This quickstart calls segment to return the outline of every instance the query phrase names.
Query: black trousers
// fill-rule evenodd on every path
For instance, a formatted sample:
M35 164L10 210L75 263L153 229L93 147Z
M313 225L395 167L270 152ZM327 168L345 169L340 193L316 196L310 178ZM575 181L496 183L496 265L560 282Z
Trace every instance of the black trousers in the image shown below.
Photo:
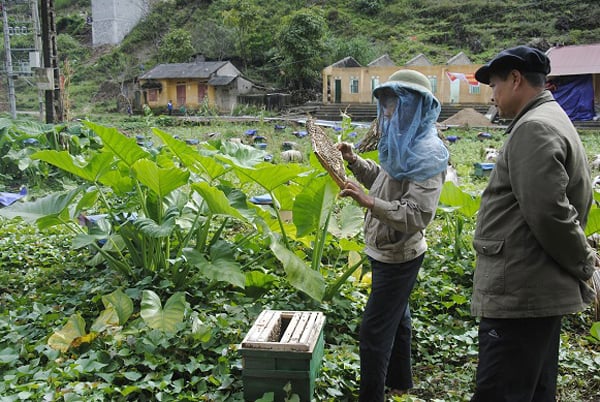
M556 388L558 368L558 358L562 316L551 317L512 319L496 319L482 318L479 328L479 361L477 369L476 390L470 402L556 402Z
M413 387L411 365L411 319L408 304L409 297L415 283L424 255L405 263L395 264L387 264L372 260L372 279L371 292L363 316L360 328L360 402L382 402L384 398L385 386L395 389L408 389Z

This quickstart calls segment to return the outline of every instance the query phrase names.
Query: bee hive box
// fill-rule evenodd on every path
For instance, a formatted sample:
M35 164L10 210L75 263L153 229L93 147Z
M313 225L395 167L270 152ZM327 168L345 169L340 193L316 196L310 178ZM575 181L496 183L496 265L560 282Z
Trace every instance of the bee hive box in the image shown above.
M284 388L289 382L291 388L291 393L299 396L301 401L310 402L313 396L315 380L318 374L324 351L323 327L326 317L320 312L263 310L241 344L241 350L243 365L242 375L245 401L253 401L261 397L267 392L274 392L276 401L283 401L286 395Z

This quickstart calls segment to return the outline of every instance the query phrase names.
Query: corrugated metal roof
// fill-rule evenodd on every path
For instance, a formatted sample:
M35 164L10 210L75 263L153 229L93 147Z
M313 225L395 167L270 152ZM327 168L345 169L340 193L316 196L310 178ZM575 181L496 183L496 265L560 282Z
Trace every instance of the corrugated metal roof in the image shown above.
M227 63L222 61L218 62L213 61L209 62L181 63L159 64L138 78L142 79L157 79L180 78L202 78L207 79Z
M559 76L589 74L600 74L600 43L596 44L557 47L553 47L546 52L550 60L551 66L551 71L549 76Z

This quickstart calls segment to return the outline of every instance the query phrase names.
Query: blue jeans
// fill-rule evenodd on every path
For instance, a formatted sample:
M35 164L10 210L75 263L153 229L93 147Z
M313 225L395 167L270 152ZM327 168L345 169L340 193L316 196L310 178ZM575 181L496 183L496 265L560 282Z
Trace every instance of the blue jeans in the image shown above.
M405 390L413 387L411 364L411 320L408 302L409 298L425 255L421 255L413 260L404 263L388 264L371 260L372 272L372 281L371 292L363 314L362 322L360 328L360 358L361 364L360 371L361 375L360 384L360 402L380 402L384 401L385 386L395 389Z

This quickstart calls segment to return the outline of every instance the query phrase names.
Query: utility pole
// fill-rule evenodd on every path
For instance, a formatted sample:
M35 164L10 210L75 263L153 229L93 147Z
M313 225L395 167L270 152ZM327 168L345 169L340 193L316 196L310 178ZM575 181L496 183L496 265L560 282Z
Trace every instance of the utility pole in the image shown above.
M42 38L40 24L38 5L38 0L31 0L30 5L32 16L33 25L34 45L34 52L36 58L35 63L35 67L42 67ZM44 93L42 89L40 89L38 84L39 117L40 121L42 121L44 116ZM30 57L30 62L32 61Z
M4 48L5 46L5 66L7 74L8 88L8 94L10 111L12 119L16 119L16 99L15 95L14 74L13 70L9 34L8 17L6 7L6 1L2 0L1 6L2 10L3 20Z
M41 0L41 5L40 9L42 29L42 43L44 67L52 70L54 88L50 90L45 90L45 97L46 123L55 123L63 121L63 112L60 82L60 73L58 61L56 38L56 29L54 9L54 0Z

